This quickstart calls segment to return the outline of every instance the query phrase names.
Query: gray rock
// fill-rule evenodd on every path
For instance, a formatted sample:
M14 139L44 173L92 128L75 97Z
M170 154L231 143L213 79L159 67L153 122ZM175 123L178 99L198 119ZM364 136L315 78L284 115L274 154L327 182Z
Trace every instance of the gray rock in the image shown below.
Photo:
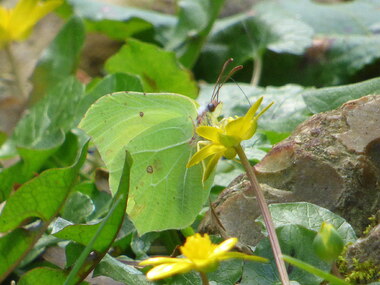
M352 260L355 258L361 263L368 261L372 262L375 266L380 266L380 224L373 228L369 234L366 237L358 239L355 243L348 247L346 256L348 261L348 268L352 267Z

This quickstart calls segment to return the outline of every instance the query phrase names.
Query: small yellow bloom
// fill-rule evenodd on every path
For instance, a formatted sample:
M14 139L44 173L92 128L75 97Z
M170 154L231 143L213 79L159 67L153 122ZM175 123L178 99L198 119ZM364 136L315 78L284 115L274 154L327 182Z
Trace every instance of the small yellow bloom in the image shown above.
M238 252L227 252L234 247L237 242L237 238L231 238L218 245L212 243L208 235L201 236L200 234L195 234L195 235L188 237L184 245L180 247L180 249L185 258L155 257L143 261L138 265L151 265L155 266L147 273L147 278L150 280L154 280L166 278L176 274L181 274L186 273L192 270L195 270L199 272L209 272L215 270L218 266L220 261L236 258L261 262L269 262L266 258L245 254Z
M273 103L264 108L258 115L255 115L263 99L261 96L249 109L245 116L241 117L224 119L215 126L201 126L197 127L196 132L198 135L208 140L205 147L202 148L194 154L186 166L190 167L210 157L205 167L203 177L203 181L207 180L219 160L223 156L229 159L236 157L236 152L235 148L244 140L250 139L256 131L258 118L267 110L268 110Z
M39 20L59 6L62 2L62 0L41 1L37 0L20 0L14 8L10 9L5 8L0 6L0 48L4 46L4 45L13 41L17 41L24 40L29 34L33 27Z

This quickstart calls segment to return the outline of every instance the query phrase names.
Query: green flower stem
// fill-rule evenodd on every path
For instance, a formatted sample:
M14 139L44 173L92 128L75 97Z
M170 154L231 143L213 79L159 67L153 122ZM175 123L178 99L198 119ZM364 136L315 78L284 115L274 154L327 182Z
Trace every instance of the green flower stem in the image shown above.
M251 85L255 87L258 86L261 77L262 69L262 55L257 55L254 59L254 64L252 77L251 81Z
M18 96L24 99L26 96L22 83L20 72L18 65L13 53L12 48L10 43L9 43L5 45L5 51L12 69L12 71L14 75L15 85L18 90Z
M199 272L200 276L201 276L202 284L203 285L209 285L209 281L206 274L203 272Z
M284 261L282 259L282 254L278 239L270 212L261 188L255 175L253 169L249 163L249 162L244 151L240 144L235 148L243 166L245 169L249 180L251 184L251 189L257 200L268 232L270 241L276 264L277 268L279 272L280 279L283 285L290 285L289 279L285 265Z

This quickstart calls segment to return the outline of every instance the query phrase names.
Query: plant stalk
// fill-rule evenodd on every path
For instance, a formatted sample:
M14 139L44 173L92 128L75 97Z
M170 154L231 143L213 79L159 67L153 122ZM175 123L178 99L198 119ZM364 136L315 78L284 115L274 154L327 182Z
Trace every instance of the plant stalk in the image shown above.
M275 229L268 205L266 202L264 195L252 168L241 145L239 145L235 148L246 172L249 180L251 184L250 188L255 196L259 205L266 227L274 256L275 262L279 273L280 279L283 285L290 285L289 279L285 265L284 261L282 259L282 254L277 235L276 234Z
M255 58L254 58L253 75L252 73L251 85L255 87L258 86L261 76L263 63L262 61L262 57L263 56L259 55Z
M21 78L20 70L15 57L13 53L12 48L10 43L9 43L5 45L5 51L12 69L12 70L14 77L15 85L18 91L17 95L23 99L27 98L26 97Z
M209 285L209 281L206 274L203 272L199 272L200 276L201 276L202 284L203 285Z

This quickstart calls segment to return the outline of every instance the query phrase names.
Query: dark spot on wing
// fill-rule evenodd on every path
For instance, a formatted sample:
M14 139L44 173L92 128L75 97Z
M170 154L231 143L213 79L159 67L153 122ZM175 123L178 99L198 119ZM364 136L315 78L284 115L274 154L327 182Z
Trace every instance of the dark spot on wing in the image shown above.
M139 114L141 118L142 117L144 116L144 112L140 112Z
M147 173L152 174L153 172L153 168L150 164L146 169Z

